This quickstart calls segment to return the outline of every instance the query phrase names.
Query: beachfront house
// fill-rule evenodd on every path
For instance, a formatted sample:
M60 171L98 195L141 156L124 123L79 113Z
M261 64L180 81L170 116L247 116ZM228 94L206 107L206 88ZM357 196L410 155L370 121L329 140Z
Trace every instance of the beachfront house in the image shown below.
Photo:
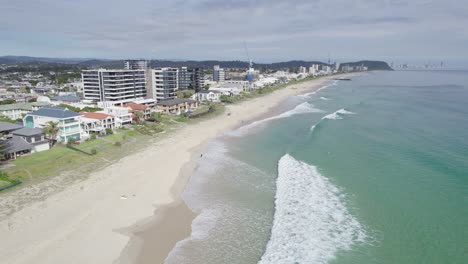
M237 95L241 94L244 90L243 84L235 83L219 83L219 84L212 86L208 89L211 91L214 91L222 93L222 94L231 96L233 95Z
M106 129L115 129L116 127L115 117L104 113L90 112L81 113L82 117L81 121L81 125L83 133L87 135L94 133L101 134L105 134Z
M195 94L191 97L192 99L197 101L200 102L208 101L209 102L220 102L220 100L221 92L217 91L203 90Z
M150 107L144 105L131 102L124 105L132 115L132 117L135 121L136 120L140 117L137 116L137 112L141 112L143 116L141 117L144 119L146 119L150 117L151 111Z
M0 115L4 116L12 120L22 119L24 115L25 115L42 107L50 105L50 103L42 102L35 102L31 103L16 103L12 104L0 105Z
M42 129L47 126L49 122L53 122L58 123L59 131L56 140L60 142L66 142L70 139L80 140L82 132L81 125L81 118L82 118L80 114L62 107L47 106L35 111L28 114L23 118L23 122L25 127L34 128L38 128Z
M45 139L44 134L41 129L24 127L20 125L3 122L0 122L0 141L3 146L3 150L4 154L3 159L7 160L14 159L21 156L31 153L43 151L49 149L49 142Z
M177 115L191 111L197 108L198 106L198 102L194 100L188 99L177 98L173 99L163 100L158 101L157 107L159 111L163 114L172 115Z
M128 125L132 123L132 115L127 108L123 107L115 106L105 106L103 110L98 112L110 115L114 117L115 127L115 128L119 128L125 125Z

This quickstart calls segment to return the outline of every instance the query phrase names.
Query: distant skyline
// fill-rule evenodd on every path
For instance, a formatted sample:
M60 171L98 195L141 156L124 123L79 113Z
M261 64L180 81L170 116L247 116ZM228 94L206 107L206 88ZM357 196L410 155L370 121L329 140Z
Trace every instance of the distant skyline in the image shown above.
M468 0L453 0L441 1L419 0L408 1L402 0L362 0L356 1L336 0L326 1L318 0L298 1L258 0L254 1L242 0L178 0L174 1L124 0L104 0L100 1L82 0L43 0L37 1L15 0L0 0L0 55L16 55L71 58L76 57L113 59L136 58L186 60L247 60L243 42L247 42L251 58L257 62L272 62L298 59L307 60L326 60L329 52L332 60L372 59L391 61L468 60Z

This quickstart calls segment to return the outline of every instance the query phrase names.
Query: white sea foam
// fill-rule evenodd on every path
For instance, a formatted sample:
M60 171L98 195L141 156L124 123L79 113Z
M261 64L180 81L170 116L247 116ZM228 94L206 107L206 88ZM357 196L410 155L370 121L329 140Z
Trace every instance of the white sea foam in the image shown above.
M334 86L338 84L338 81L334 80L333 82L327 84L312 92L307 93L300 95L297 96L302 97L308 98L309 96L310 98L310 96L315 94L324 89Z
M313 124L315 125L311 126L310 130L312 133L315 129L317 125L318 124Z
M343 119L342 116L342 115L346 115L355 114L355 113L348 111L344 109L341 109L323 117L322 116L322 120L325 119L336 120Z
M232 136L237 136L237 137L245 135L251 129L258 126L266 123L272 120L280 119L289 117L295 115L299 114L314 113L321 113L324 111L313 107L313 105L307 102L303 102L295 107L294 109L285 112L275 116L253 122L238 129L228 133L226 134Z
M280 159L278 166L277 190L275 198L275 211L271 237L264 254L258 264L295 263L326 263L334 258L337 251L342 250L349 250L354 243L364 242L366 235L362 226L348 211L343 201L345 196L327 178L320 174L316 167L297 160L287 154Z
M326 101L331 100L329 98L325 97L320 97L321 100L325 100Z

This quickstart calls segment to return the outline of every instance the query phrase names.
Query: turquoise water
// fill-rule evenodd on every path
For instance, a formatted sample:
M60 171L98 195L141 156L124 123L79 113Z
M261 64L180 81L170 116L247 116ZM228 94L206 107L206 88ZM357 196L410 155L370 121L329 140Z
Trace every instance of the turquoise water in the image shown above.
M179 243L167 259L168 263L430 263L468 263L468 71L434 72L409 72L376 72L353 78L351 82L331 82L318 92L290 98L266 119L236 130L212 142L205 151L203 160L193 176L183 196L190 208L200 214L193 223L191 237Z

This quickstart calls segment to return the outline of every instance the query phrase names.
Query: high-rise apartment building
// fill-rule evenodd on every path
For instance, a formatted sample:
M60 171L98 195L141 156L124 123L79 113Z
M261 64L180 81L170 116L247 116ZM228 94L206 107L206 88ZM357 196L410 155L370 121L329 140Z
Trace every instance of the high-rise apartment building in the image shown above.
M145 60L125 60L124 63L124 69L131 70L146 70L147 68L147 61Z
M178 74L179 82L179 89L192 89L196 91L196 92L200 91L203 87L204 83L204 77L203 70L200 68L193 68L181 67L179 70L179 76Z
M221 82L225 81L225 70L218 65L215 65L213 69L213 81L217 82Z
M172 99L176 97L176 93L179 88L179 69L166 67L167 68L163 68L151 69L147 70L148 82L147 84L148 96L158 101L166 99Z
M114 101L112 102L121 101L130 101L137 98L143 98L147 96L146 87L146 79L144 70L112 70L101 69L97 70L86 70L82 71L82 77L84 98L88 100L99 101Z

